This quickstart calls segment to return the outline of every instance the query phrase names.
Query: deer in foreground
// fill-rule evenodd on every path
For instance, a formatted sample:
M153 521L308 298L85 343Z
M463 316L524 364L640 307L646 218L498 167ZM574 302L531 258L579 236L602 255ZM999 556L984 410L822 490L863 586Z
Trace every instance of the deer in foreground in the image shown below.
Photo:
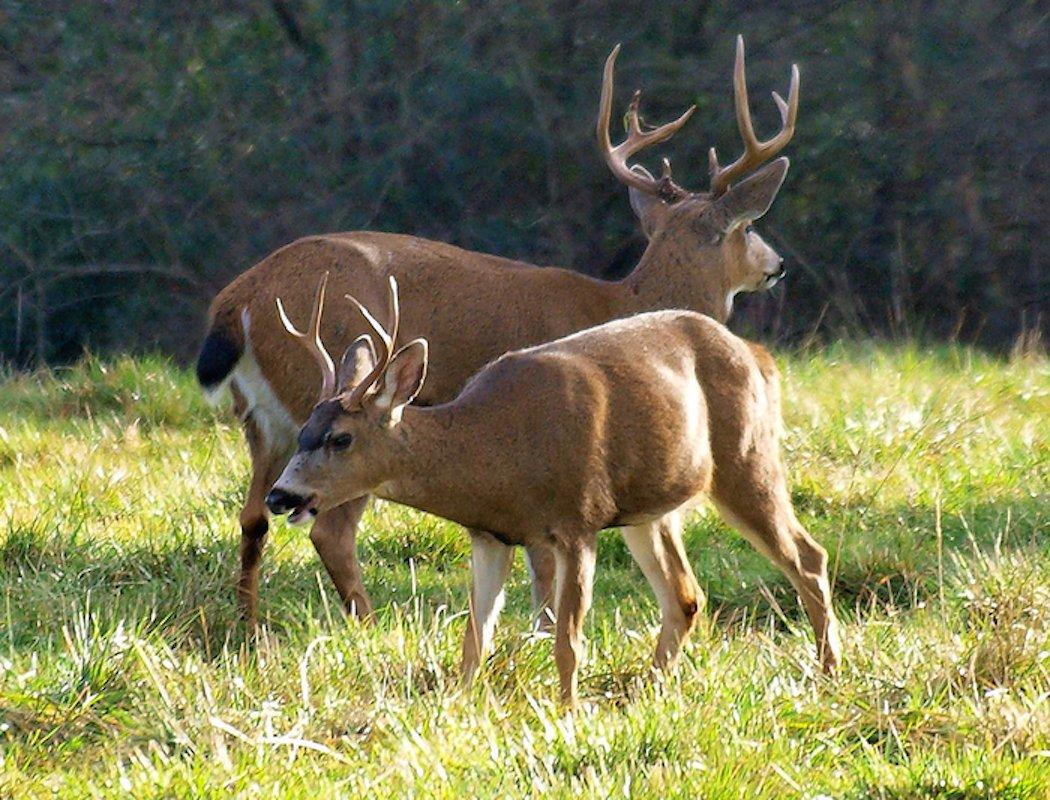
M602 155L614 175L629 186L630 199L650 242L636 268L621 282L601 281L567 270L537 267L410 236L371 232L306 237L277 251L227 285L212 304L210 329L199 356L196 375L212 397L228 384L250 447L253 475L241 513L241 572L237 593L246 616L253 619L257 609L259 564L268 529L264 496L295 449L296 432L313 407L318 379L272 312L275 297L282 296L291 315L306 315L310 288L330 270L332 291L383 304L388 277L396 276L407 306L402 328L410 338L426 334L435 347L428 380L415 399L419 405L432 405L453 399L471 374L503 352L546 341L614 319L663 308L688 308L725 322L736 293L769 289L784 273L781 258L748 226L770 208L789 167L785 157L761 167L787 144L794 132L799 96L798 68L793 67L788 101L773 93L783 121L779 133L763 142L754 133L748 105L742 39L738 37L734 75L735 104L744 153L725 167L710 150L711 190L691 193L674 182L666 158L660 179L628 161L642 151L667 140L685 124L693 108L672 122L644 131L639 118L639 92L629 105L627 139L614 147L609 136L617 46L606 60L596 134ZM363 495L318 513L310 537L347 610L367 619L373 613L356 554L356 527L369 499ZM533 603L541 609L551 590L552 564L544 548L530 547L527 552L533 576ZM368 329L356 320L341 317L326 321L322 334L339 352Z
M356 304L376 336L363 335L346 349L337 372L318 334L325 285L321 282L306 342L325 376L322 396L299 434L298 449L265 499L270 510L299 521L371 494L450 519L470 529L473 586L461 668L469 682L491 640L514 546L545 546L553 551L557 576L555 655L563 701L575 704L583 622L591 601L597 534L616 525L661 604L662 618L655 659L658 668L673 664L694 623L703 598L682 544L682 513L707 494L726 519L784 572L799 593L815 632L819 660L831 672L840 659L838 625L832 608L826 553L795 517L779 447L781 424L778 374L768 352L739 338L707 316L687 311L652 312L608 323L541 345L504 354L480 370L453 401L427 408L409 405L423 388L428 366L428 342L418 337L396 350L399 315L395 280L391 279L388 332L363 305ZM281 310L286 327L299 335Z

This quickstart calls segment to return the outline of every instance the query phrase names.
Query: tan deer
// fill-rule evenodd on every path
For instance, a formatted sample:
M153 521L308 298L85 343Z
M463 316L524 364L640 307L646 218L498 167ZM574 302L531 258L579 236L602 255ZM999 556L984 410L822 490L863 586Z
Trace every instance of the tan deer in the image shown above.
M789 162L783 157L750 174L783 148L794 134L800 80L793 66L788 102L773 94L782 116L782 129L768 141L757 140L748 107L742 39L738 38L734 76L737 121L744 141L743 156L723 168L711 148L711 191L690 193L673 181L666 158L660 179L627 162L639 152L668 139L686 123L692 108L673 122L645 131L639 119L639 93L629 105L627 139L613 147L609 134L617 46L606 60L597 128L600 150L614 175L630 187L630 200L650 241L637 267L621 282L600 281L568 270L537 267L410 236L365 232L309 237L280 249L237 278L218 295L211 308L211 326L198 360L197 374L203 387L212 394L229 385L250 446L253 476L241 514L241 573L238 591L244 611L253 618L257 607L259 563L268 528L264 496L295 448L296 432L313 407L318 377L289 340L272 310L276 296L284 297L291 315L305 315L320 274L331 271L331 290L358 297L365 303L383 303L388 277L396 276L408 311L401 323L409 338L427 334L435 347L428 380L415 402L430 406L452 399L479 367L506 351L546 341L611 320L646 311L674 307L691 309L725 321L736 293L770 288L784 273L781 259L748 225L767 211L784 179ZM368 499L361 496L317 515L310 537L347 609L367 619L372 610L357 561L355 531ZM355 316L344 315L325 321L321 334L340 351L366 330ZM544 549L529 548L534 601L539 608L550 594L552 565Z
M662 623L655 660L658 667L673 664L703 600L682 544L682 512L708 493L725 518L785 573L799 593L815 632L819 657L826 671L834 670L840 658L838 626L831 604L826 552L795 518L779 448L781 424L778 374L770 356L706 316L686 311L652 312L598 326L546 344L504 354L477 373L454 400L428 408L408 405L422 391L428 367L428 341L417 338L395 351L399 317L395 281L391 278L389 333L359 304L376 337L379 353L365 334L347 348L337 373L318 336L304 338L325 376L321 399L299 434L298 449L265 499L270 511L300 521L370 494L430 512L468 527L472 537L472 592L462 665L464 677L472 678L491 639L514 546L551 547L556 563L557 601L555 651L563 701L575 703L583 621L590 605L598 531L617 525L662 607ZM315 334L323 302L323 280L313 313Z

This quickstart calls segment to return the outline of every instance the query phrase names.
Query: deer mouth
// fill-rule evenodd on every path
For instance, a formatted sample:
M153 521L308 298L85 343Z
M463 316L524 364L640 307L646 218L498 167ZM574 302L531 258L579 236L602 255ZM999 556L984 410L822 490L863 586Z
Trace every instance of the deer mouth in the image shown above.
M781 264L779 268L776 272L765 275L763 282L763 289L769 289L776 285L786 274L786 268Z
M288 512L287 521L293 526L302 524L316 517L318 513L316 496L312 495L304 500L301 504L295 506Z

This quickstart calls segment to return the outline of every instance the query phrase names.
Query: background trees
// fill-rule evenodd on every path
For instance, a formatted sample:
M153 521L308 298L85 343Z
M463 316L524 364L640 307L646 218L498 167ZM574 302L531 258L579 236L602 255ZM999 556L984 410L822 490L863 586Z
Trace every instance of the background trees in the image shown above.
M877 4L817 2L690 3L438 0L228 0L208 3L7 1L0 8L0 357L20 365L74 359L85 346L102 349L162 348L184 358L196 347L207 301L229 278L297 235L363 227L408 232L482 250L614 277L629 269L643 245L622 188L605 172L592 142L601 65L613 43L622 41L619 103L643 86L643 114L661 122L695 101L699 113L666 149L682 181L695 188L706 184L706 148L715 143L726 156L738 149L730 94L733 37L739 31L747 37L749 76L760 132L777 123L769 89L785 90L792 60L802 69L802 105L786 190L761 228L788 258L792 273L781 289L742 302L734 327L787 341L815 330L954 336L1005 346L1023 329L1037 327L1048 298L1046 215L1050 116L1045 14L1036 2L886 0Z

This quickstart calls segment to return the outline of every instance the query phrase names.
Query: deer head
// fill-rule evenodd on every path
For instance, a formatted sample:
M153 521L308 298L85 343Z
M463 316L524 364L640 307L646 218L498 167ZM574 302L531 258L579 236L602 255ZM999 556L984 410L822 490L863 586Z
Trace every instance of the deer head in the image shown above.
M749 226L768 211L786 175L789 163L783 156L763 166L793 138L799 99L799 71L793 64L788 101L773 91L773 97L781 115L782 125L778 134L763 142L755 135L748 103L743 38L737 37L734 73L734 91L737 122L745 150L733 163L721 167L714 146L709 151L710 189L693 193L673 181L670 162L664 158L661 175L657 179L641 165L628 163L633 155L672 137L692 115L695 106L670 123L646 130L639 118L640 92L635 92L626 115L627 139L613 147L609 131L613 100L615 63L620 47L616 45L605 64L596 136L603 156L613 174L629 187L631 203L650 242L650 257L691 258L704 264L704 268L726 276L729 297L739 291L754 291L771 287L785 274L781 257Z
M403 409L416 397L425 380L429 347L425 339L417 338L395 351L400 314L396 279L389 277L389 331L352 295L344 295L357 307L376 337L363 333L344 351L337 368L318 335L328 276L326 272L318 286L308 331L303 334L290 321L279 298L277 310L287 331L314 357L323 374L320 398L299 434L297 451L265 499L272 514L288 513L291 524L299 524L328 508L373 490L385 480L383 454L396 442Z

